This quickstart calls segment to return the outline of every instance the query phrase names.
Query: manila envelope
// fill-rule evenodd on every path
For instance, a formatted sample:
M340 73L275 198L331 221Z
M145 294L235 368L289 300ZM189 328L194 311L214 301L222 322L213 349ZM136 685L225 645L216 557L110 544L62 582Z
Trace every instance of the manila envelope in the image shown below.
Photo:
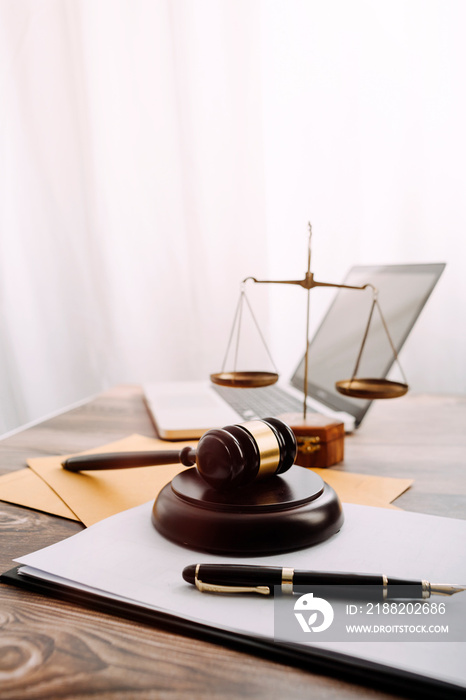
M413 479L394 478L352 473L326 468L320 469L314 467L313 471L320 475L322 479L336 491L342 501L348 503L399 509L391 503L412 485Z
M29 468L25 468L4 475L0 477L0 500L73 520L79 520L66 504L48 485L48 484Z

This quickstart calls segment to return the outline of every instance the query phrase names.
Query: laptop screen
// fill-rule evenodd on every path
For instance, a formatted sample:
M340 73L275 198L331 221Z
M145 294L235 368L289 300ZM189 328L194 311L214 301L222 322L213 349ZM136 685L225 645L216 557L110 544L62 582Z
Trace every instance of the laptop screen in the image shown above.
M372 291L369 287L365 291L340 289L311 342L309 348L308 380L308 392L310 396L327 404L334 409L347 412L355 416L357 426L369 407L371 401L342 396L335 388L335 381L352 378L353 373L367 324L372 303ZM378 300L395 348L399 352L444 269L445 263L432 264L419 264L352 267L343 284L358 286L370 283L378 290ZM377 309L375 308L357 375L361 378L385 378L395 360L391 346ZM291 380L293 386L302 391L304 383L304 357L297 368Z

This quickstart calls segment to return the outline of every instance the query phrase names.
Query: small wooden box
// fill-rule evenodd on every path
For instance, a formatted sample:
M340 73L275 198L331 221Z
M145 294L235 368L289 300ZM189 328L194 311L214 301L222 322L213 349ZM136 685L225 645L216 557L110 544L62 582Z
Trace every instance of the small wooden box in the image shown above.
M298 445L298 452L295 463L301 466L308 467L327 468L344 460L344 438L345 434L344 423L330 418L321 414L314 413L308 414L305 420L301 414L294 413L281 414L279 418L289 425L295 434Z

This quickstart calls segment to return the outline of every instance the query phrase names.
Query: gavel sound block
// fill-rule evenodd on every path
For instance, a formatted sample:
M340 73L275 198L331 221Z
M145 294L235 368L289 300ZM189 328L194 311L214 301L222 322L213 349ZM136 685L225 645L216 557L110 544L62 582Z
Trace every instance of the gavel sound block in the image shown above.
M336 493L316 474L298 466L293 466L285 474L254 483L231 492L216 491L205 482L193 467L179 474L161 491L153 506L152 521L156 529L163 535L176 543L198 551L235 556L265 555L289 551L313 545L328 538L339 530L343 523L342 508Z

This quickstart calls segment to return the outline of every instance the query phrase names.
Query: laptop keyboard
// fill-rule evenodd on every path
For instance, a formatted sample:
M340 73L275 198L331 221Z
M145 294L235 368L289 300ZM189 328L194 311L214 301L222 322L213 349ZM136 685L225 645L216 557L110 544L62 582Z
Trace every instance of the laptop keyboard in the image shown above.
M303 408L303 402L289 394L278 386L273 386L253 388L231 388L218 385L212 385L213 389L239 414L246 420L275 416L289 412L302 412ZM308 407L308 412L313 410Z

